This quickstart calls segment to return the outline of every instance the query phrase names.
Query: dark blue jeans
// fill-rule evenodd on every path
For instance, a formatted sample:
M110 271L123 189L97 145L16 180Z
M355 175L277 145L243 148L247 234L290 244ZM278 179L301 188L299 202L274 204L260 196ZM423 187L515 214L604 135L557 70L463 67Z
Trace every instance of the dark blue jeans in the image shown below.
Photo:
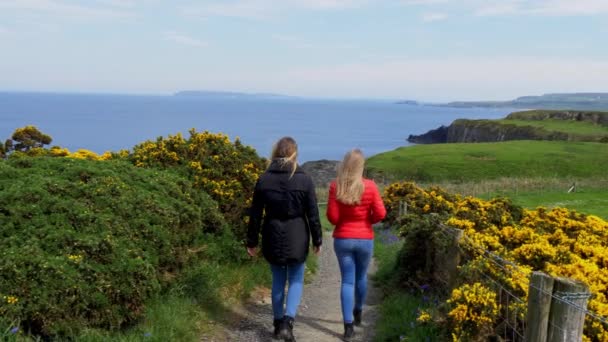
M302 296L305 264L301 263L287 266L270 265L272 273L272 303L274 319L281 319L285 315L295 318L298 307ZM287 296L285 293L285 287L287 280L289 283L287 292Z
M336 238L334 241L334 248L339 264L342 279L341 286L341 297L342 311L344 323L353 323L353 309L362 310L367 291L367 271L373 252L373 239L344 239Z

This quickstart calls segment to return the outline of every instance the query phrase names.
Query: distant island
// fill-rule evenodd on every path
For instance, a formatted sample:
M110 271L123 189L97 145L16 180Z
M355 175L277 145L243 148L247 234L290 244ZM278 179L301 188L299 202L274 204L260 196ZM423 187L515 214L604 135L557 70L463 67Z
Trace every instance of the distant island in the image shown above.
M519 97L514 100L506 101L458 101L441 104L437 104L437 106L447 107L468 108L476 107L491 108L514 108L537 109L553 109L590 110L608 110L608 93L553 93L539 96L525 96Z
M399 101L395 103L398 104L413 105L416 106L421 104L417 101L413 100L401 100L403 101Z
M185 97L213 98L216 99L283 99L296 98L295 96L291 96L279 94L267 93L243 93L239 92L219 91L185 90L187 91L180 91L174 94L174 96Z

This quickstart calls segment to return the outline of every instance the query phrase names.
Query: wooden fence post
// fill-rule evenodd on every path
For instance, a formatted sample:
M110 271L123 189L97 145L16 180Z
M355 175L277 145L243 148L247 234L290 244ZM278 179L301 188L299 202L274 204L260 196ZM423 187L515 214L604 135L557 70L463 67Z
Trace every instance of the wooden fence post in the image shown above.
M587 302L589 298L589 290L586 284L571 279L563 278L556 278L554 284L553 297L557 297L552 300L549 318L549 322L547 342L573 342L582 341L584 324L586 314Z
M445 231L446 242L445 251L443 248L436 250L431 261L435 266L433 270L433 279L442 283L449 289L453 289L458 278L458 266L460 265L461 255L460 244L464 234L462 230L441 225L437 228Z
M400 217L407 214L407 202L403 201L400 201L399 204L398 211L399 217Z
M528 342L547 342L548 326L554 283L554 279L546 274L541 272L533 272L530 280L528 300L527 319L527 323L524 340Z

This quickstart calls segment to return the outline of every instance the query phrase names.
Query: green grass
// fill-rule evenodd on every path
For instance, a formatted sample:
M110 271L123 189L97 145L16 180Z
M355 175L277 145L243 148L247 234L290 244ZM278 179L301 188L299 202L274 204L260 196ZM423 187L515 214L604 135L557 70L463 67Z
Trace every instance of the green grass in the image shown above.
M231 306L239 304L257 286L270 284L270 271L267 263L262 260L255 260L250 263L239 265L230 265L214 263L204 264L188 271L175 287L171 288L168 292L148 302L146 306L145 319L136 325L128 329L119 331L111 331L100 329L89 329L81 332L76 336L71 336L69 340L88 342L100 342L111 341L124 342L147 341L161 342L168 341L199 341L202 334L207 333L214 334L217 325L209 323L212 321L233 324L234 317L231 312ZM13 334L0 332L1 341L31 342L40 340L21 333Z
M140 341L197 341L200 337L202 329L199 329L199 325L207 316L196 303L186 298L175 296L170 296L161 299L149 305L146 311L146 321L138 326L124 333L110 333L99 330L92 330L84 332L78 337L77 341L90 342L117 341L121 342Z
M558 120L518 120L504 119L502 120L495 120L495 122L506 124L510 124L518 126L530 126L542 128L549 131L553 131L562 132L583 137L588 137L592 139L597 139L608 136L608 127L594 124L590 122Z
M553 177L576 177L580 178L605 176L608 163L608 144L584 142L542 141L510 141L497 143L471 143L419 145L399 148L395 150L373 156L367 162L369 174L380 181L407 180L426 182L470 182L508 177L530 177L534 178Z
M420 309L432 310L433 300L425 297L423 293L410 293L403 290L395 283L394 270L397 256L402 244L401 240L393 242L390 238L392 233L377 230L374 248L374 255L379 268L374 276L374 284L381 287L385 295L380 306L380 317L377 324L375 342L402 341L444 341L444 336L440 329L432 323L420 323L416 321Z
M431 310L432 303L426 302L418 296L402 292L395 292L386 297L381 306L380 313L381 317L376 328L375 342L381 342L404 341L412 342L439 341L445 341L445 337L441 332L439 328L432 323L418 323L416 320L420 309Z
M334 228L334 226L328 221L326 213L327 208L327 204L320 204L319 207L319 213L322 227L324 231L324 234L327 234L327 232L332 232Z
M533 209L539 206L550 208L557 207L563 207L587 214L595 215L608 220L608 178L602 177L580 179L570 178L504 178L474 182L457 183L449 182L417 183L420 187L427 188L432 185L438 186L449 192L469 196L477 197L488 200L497 197L508 197L515 203L529 209ZM576 191L572 193L567 192L574 182L576 186Z
M514 203L529 209L533 209L537 207L545 207L550 209L556 207L564 207L579 212L598 216L608 221L608 190L604 189L585 189L570 193L563 191L549 191L521 192L503 191L491 192L480 197L486 199L490 199L499 196L510 198Z

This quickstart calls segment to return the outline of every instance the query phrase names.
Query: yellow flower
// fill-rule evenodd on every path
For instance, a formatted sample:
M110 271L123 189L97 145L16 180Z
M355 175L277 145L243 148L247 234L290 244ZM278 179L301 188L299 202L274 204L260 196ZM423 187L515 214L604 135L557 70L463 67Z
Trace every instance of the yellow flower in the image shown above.
M427 311L423 310L419 313L419 314L416 320L420 323L425 323L431 321L432 317Z
M74 263L79 263L83 260L83 256L81 255L68 255L68 259L71 261L76 262Z
M4 301L5 300L7 304L11 305L15 304L20 300L17 297L9 295L10 296L3 296Z

